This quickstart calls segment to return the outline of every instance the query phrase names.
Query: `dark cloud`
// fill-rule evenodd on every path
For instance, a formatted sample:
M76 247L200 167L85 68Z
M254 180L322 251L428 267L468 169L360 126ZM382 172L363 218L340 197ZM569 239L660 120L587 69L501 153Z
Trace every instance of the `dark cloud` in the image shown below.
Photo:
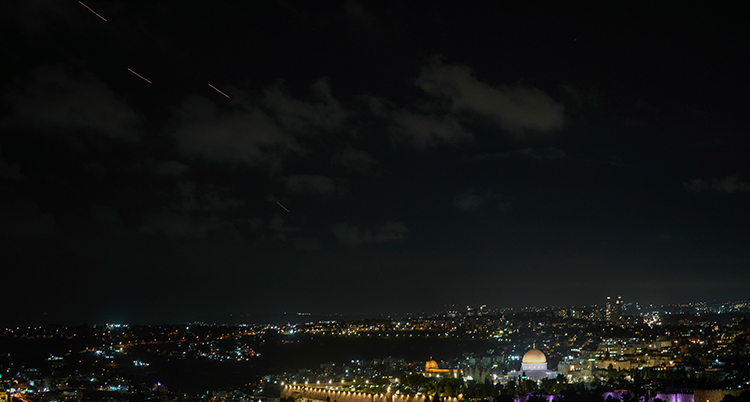
M621 157L615 156L611 156L603 159L602 162L608 165L613 166L619 168L625 168L629 165L625 163Z
M485 160L518 157L530 157L537 160L554 160L564 158L567 154L563 151L553 147L539 149L527 148L520 150L480 155L475 158L478 160Z
M478 195L471 193L464 193L454 197L453 204L456 207L465 211L473 211L481 207L484 202L484 198Z
M299 238L294 240L294 245L295 249L302 250L317 250L321 249L321 242L316 239L307 239Z
M512 202L508 201L505 196L498 194L491 190L487 190L481 191L479 195L474 189L470 189L470 190L460 194L455 195L453 198L453 206L464 211L471 212L489 205L497 205L498 210L504 210L512 208Z
M348 246L357 246L369 243L379 243L399 240L403 240L408 230L404 223L388 220L373 231L369 230L361 231L357 226L344 223L340 223L332 225L332 230L339 243Z
M372 238L372 242L376 243L390 241L399 240L403 240L408 230L406 226L403 222L399 222L388 220L384 224L379 226L375 232Z
M224 215L218 215L218 211L245 206L245 201L224 196L226 192L223 188L207 184L199 185L192 181L178 181L175 185L174 195L175 201L171 207L163 208L158 212L147 214L143 219L139 229L140 233L160 234L174 238L190 238L205 239L217 233L236 239L241 239L241 234L237 231L237 227L245 227L251 230L257 229L259 223L255 221L237 217L228 218Z
M729 176L721 180L713 180L713 186L717 191L729 193L742 192L746 192L750 191L750 185L746 183L739 181L736 176Z
M686 191L693 192L698 192L709 189L710 187L709 183L704 180L700 179L693 179L683 185Z
M390 129L392 142L401 145L412 145L421 149L438 145L464 143L473 143L474 135L462 124L457 116L432 103L415 103L404 108L399 107L385 99L370 95L364 95L359 97L371 115L386 122Z
M367 95L363 95L359 97L362 102L366 104L367 110L372 115L379 117L384 117L389 113L389 109L393 109L393 105L381 98L369 94Z
M325 176L315 175L296 175L284 178L285 186L286 191L292 194L301 194L310 193L329 194L340 190L333 179Z
M527 130L547 131L561 128L564 122L563 106L539 89L523 86L519 84L512 86L493 86L476 78L469 66L445 64L437 58L424 68L416 81L416 85L427 93L449 100L454 111L470 111L497 119L505 129L516 132Z
M189 211L198 209L198 204L196 196L197 185L193 182L189 181L179 181L176 186L176 194L178 198L178 202L174 205L177 210Z
M750 192L750 184L739 181L737 177L732 175L720 180L716 179L712 180L709 182L702 179L695 179L683 184L686 191L693 192L699 192L713 189L715 191L727 193L746 192Z
M70 66L38 66L27 79L20 81L15 87L4 92L3 99L10 108L12 118L26 125L41 129L49 129L54 132L84 129L113 138L135 141L141 137L139 117L133 109L122 101L109 86L83 69Z
M111 20L105 23L74 0L0 1L4 41L0 54L7 72L0 81L0 267L18 273L8 283L33 278L35 298L24 297L23 289L8 288L7 310L22 318L50 305L80 317L80 322L108 322L88 305L112 315L130 308L132 322L185 322L199 309L209 322L226 322L228 310L281 310L292 305L306 311L437 311L447 303L429 294L447 295L454 303L509 307L533 304L597 303L607 291L633 300L654 294L669 302L747 294L750 228L746 212L750 183L747 168L748 132L742 109L747 95L736 84L746 76L735 39L747 24L738 13L720 26L683 6L684 23L667 7L626 15L631 32L616 23L600 23L603 13L497 3L457 7L434 1L426 7L392 6L382 2L214 2L209 9L195 2L153 2L146 8L119 0L87 4ZM529 296L519 288L497 293L497 283L523 282L532 276L541 291ZM90 272L112 281L106 291L87 285ZM285 284L258 288L244 293L242 283ZM126 70L130 66L154 81L149 85ZM449 55L451 62L424 58L437 52ZM172 304L171 310L150 308L162 300ZM209 81L232 97L226 98L208 86ZM66 295L75 295L85 308L72 304ZM665 17L675 29L658 29ZM382 289L362 299L362 289ZM306 297L311 286L323 297ZM625 272L617 282L610 279L614 271ZM560 298L560 286L573 289ZM699 47L704 57L689 57Z
M561 85L560 87L562 91L564 100L567 105L572 105L578 108L598 109L602 103L601 95L598 91L594 90L585 91L573 85L568 84L566 85Z
M377 163L373 156L363 151L354 149L349 143L346 148L337 152L332 156L331 161L332 164L339 166L361 173L369 173L374 169Z
M278 240L287 240L287 235L291 233L297 232L301 231L299 227L288 226L284 224L286 219L277 214L272 217L269 223L268 228L274 233L274 238Z
M292 136L281 131L267 115L258 109L250 108L243 110L220 111L212 101L203 97L192 97L183 101L177 112L179 124L175 134L180 149L184 154L200 156L213 161L243 163L278 168L281 162L279 152L298 151L299 147Z
M469 142L473 140L473 135L463 127L461 125L456 117L450 115L440 116L433 114L423 114L413 113L404 110L394 113L393 118L396 126L394 130L396 135L396 142L406 139L418 148L423 148L440 144L464 142Z
M176 176L180 176L190 171L190 167L189 166L176 161L167 161L159 163L154 170L157 175L169 176L170 175Z
M202 216L198 216L194 217L191 213L165 209L157 213L147 215L138 230L142 233L162 234L168 237L181 238L206 238L210 233L219 229L224 226L218 216L214 215Z
M311 85L312 93L318 102L307 102L294 98L286 92L280 84L267 88L264 92L267 105L282 127L293 132L306 132L312 129L319 129L330 131L338 129L346 118L348 114L333 96L327 79L323 78Z
M332 225L332 231L338 242L345 245L352 246L360 245L364 243L363 236L358 227L344 223L340 223Z
M236 208L245 206L246 204L245 200L241 199L226 198L221 196L220 192L217 190L206 192L206 193L202 195L203 209L206 210L222 210L230 208Z
M222 193L227 192L220 187L208 185L202 185L199 192L197 184L190 181L177 181L175 192L178 200L174 205L174 209L184 211L193 211L197 210L206 211L240 207L245 206L245 201L240 199L234 199L222 196Z

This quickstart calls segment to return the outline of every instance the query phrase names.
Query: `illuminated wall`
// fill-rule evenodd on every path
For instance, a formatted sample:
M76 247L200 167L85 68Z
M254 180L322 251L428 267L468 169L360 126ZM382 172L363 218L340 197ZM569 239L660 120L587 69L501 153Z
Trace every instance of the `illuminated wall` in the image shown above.
M310 387L289 385L284 385L281 389L281 398L295 397L299 394L306 400L302 402L315 401L327 401L329 397L331 402L430 402L431 398L426 395L404 395L388 393L384 394L373 394L354 392L329 390L321 388ZM454 397L449 397L440 399L444 402L459 402L459 399Z
M295 397L299 394L304 398L303 402L329 401L334 402L430 402L431 398L427 395L404 395L388 393L384 394L372 394L355 392L328 390L323 388L288 385L284 385L281 389L281 398ZM694 393L662 393L652 394L650 400L646 401L644 396L644 402L652 402L657 398L665 402L720 402L728 394L737 396L744 390L695 390ZM606 392L602 396L605 401L609 397L621 402L624 392ZM514 402L526 402L533 394L515 396ZM549 402L553 401L556 395L545 395L540 396ZM440 398L444 402L460 402L458 398Z
M694 402L719 402L727 395L739 396L741 392L746 389L739 389L735 390L694 390Z

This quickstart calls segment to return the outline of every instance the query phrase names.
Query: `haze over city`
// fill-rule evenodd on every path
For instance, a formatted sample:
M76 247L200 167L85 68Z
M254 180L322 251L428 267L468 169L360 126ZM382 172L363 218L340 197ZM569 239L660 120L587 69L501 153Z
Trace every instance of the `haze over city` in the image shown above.
M745 15L736 5L592 4L305 1L232 2L32 0L4 2L0 8L3 29L0 132L0 257L3 303L2 325L102 323L243 323L263 314L377 314L435 312L484 305L491 309L602 304L608 295L644 305L747 299L750 282L750 177L748 126L747 33Z

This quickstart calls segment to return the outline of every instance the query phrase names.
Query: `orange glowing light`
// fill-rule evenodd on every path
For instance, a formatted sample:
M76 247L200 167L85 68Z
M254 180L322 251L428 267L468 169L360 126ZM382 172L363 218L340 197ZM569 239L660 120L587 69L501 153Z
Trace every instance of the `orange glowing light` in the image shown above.
M214 86L209 83L208 85L215 90L221 94L228 98L230 98L229 96Z
M277 201L277 204L283 208L286 212L289 212L289 210Z
M106 22L107 22L107 19L106 19L99 14L94 11L88 6L81 1L79 0L79 3L85 7L94 14Z
M152 84L152 82L139 74L132 70L133 69L128 68L128 70L137 76L149 83Z

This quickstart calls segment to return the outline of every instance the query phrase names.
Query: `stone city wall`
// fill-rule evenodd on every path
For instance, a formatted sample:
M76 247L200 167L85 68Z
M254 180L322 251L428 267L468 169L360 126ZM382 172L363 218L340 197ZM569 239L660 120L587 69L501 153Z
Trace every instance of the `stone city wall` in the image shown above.
M300 394L302 398L302 402L316 402L320 401L341 402L429 402L430 398L426 395L403 395L390 393L382 394L373 394L345 391L330 390L322 388L288 385L284 385L281 389L281 398L286 398L290 397L294 398ZM442 402L459 402L458 398L452 397L440 398Z
M736 390L694 390L694 402L719 402L727 395L739 396L741 392L745 391L745 389L740 389Z
M300 394L303 402L318 402L322 401L329 402L430 402L431 398L426 395L403 395L390 393L382 394L372 394L356 392L330 390L322 388L290 385L284 385L281 390L281 398L295 397ZM652 402L658 398L665 402L720 402L727 394L737 396L744 390L695 390L694 393L661 393L653 394L648 402ZM621 401L623 392L607 392L602 395L604 401L609 397ZM526 402L533 394L518 395L514 398L515 402ZM460 402L457 397L440 398L442 402ZM555 395L546 395L541 397L549 402L554 400Z
M695 395L688 393L657 393L649 402L651 402L657 398L663 401L668 402L695 402Z
M695 398L693 393L655 393L657 394L652 394L650 399L645 395L640 398L641 401L646 402L652 402L657 398L665 402L695 402L699 400ZM624 400L623 395L629 392L606 392L602 394L602 398L606 401L610 397L618 401ZM710 401L713 402L721 402L720 401Z

